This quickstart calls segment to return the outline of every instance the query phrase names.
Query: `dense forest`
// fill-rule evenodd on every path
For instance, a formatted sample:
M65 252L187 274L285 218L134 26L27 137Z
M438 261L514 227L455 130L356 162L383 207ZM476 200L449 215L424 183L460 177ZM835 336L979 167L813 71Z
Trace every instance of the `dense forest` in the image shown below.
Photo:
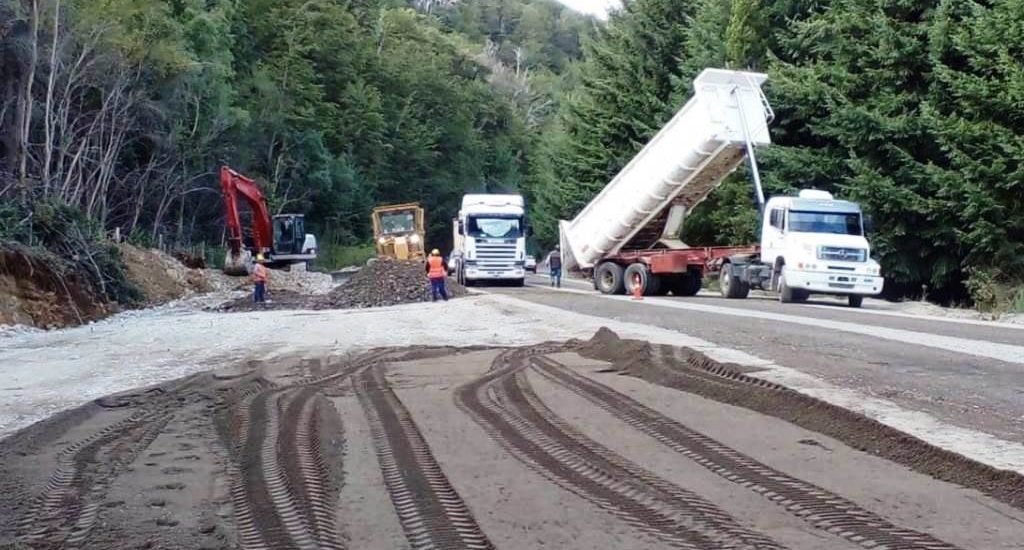
M30 241L41 211L70 205L107 230L117 227L137 241L187 243L198 240L221 241L223 228L216 169L224 163L260 181L274 211L306 212L311 227L326 244L358 244L369 239L369 210L374 204L418 200L428 209L431 239L444 242L462 192L514 190L522 185L540 129L557 107L562 75L580 55L580 39L594 23L550 0L471 0L462 2L349 0L0 0L0 200L0 232Z
M761 169L770 194L814 186L863 203L875 220L874 245L893 292L945 301L989 297L997 283L1014 284L1024 279L1024 0L629 0L605 22L586 18L550 0L0 0L0 237L35 244L66 236L69 216L98 231L118 229L140 241L219 243L224 236L216 168L225 163L261 181L275 211L306 212L311 226L328 245L359 245L369 238L368 210L375 204L419 199L427 208L431 242L445 243L460 194L469 191L521 191L530 203L537 248L554 243L557 219L572 217L640 148L687 99L692 78L705 66L755 69L771 75L767 91L778 116L772 131L775 144L761 153ZM757 213L745 173L737 173L688 219L685 240L695 245L755 242Z

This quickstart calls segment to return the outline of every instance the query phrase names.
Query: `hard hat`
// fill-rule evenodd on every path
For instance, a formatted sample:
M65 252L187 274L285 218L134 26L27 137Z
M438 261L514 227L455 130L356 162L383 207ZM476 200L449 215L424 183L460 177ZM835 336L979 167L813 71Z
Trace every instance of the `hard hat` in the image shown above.
M440 255L440 251L436 248L431 251L431 255Z
M264 256L262 253L258 253L260 254L257 254L256 259L258 261L264 261Z
M560 245L556 244L554 246L554 250L558 250L560 249Z

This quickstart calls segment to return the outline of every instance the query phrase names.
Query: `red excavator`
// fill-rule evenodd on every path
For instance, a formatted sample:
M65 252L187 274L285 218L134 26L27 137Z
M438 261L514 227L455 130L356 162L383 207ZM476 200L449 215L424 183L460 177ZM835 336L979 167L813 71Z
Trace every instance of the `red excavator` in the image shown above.
M316 258L318 249L315 235L305 233L303 214L284 214L271 216L262 192L256 182L225 166L221 168L220 179L225 206L226 222L228 230L228 247L223 270L228 275L245 275L250 271L254 257L262 255L264 264L274 267L305 263ZM238 205L239 198L248 204L252 214L251 238L244 238Z

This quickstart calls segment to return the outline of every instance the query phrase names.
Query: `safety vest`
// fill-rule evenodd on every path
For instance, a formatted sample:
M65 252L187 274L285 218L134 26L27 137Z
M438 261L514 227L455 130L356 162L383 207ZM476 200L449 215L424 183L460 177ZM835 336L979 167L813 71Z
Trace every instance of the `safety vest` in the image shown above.
M443 260L440 256L431 256L427 259L429 268L428 278L432 279L443 278L446 276Z
M260 264L254 264L252 276L255 282L266 282L268 278L268 274L267 269L264 265Z

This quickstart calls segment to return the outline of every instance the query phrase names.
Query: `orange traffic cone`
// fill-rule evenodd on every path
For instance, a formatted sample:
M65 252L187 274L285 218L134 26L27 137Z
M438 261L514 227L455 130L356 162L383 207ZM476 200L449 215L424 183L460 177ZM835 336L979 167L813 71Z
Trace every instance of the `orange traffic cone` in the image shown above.
M632 300L643 300L643 290L641 282L640 274L634 274L634 283L632 295Z

